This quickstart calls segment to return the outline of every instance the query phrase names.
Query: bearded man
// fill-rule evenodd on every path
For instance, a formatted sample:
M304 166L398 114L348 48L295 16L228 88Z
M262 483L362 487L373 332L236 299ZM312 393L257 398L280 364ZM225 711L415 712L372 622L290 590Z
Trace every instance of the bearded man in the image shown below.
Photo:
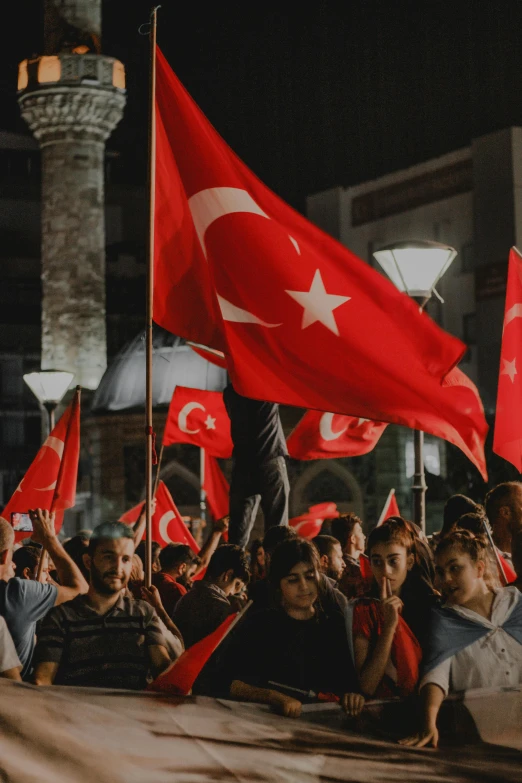
M132 528L119 522L101 524L94 530L83 558L90 577L88 592L51 610L45 619L39 632L34 660L35 670L34 680L37 685L49 685L53 684L109 688L144 689L150 675L155 677L171 663L160 623L155 610L145 601L130 599L123 594L131 573L134 541Z

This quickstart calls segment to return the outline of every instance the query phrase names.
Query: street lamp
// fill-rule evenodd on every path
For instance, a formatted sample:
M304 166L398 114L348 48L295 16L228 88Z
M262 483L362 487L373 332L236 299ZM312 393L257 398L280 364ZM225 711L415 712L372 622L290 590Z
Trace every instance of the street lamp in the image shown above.
M457 254L456 250L450 246L435 241L406 241L386 246L372 254L387 275L400 291L419 301L422 311L433 293L440 299L435 287L447 270ZM425 514L425 500L426 486L423 455L424 433L419 430L414 430L414 478L412 487L414 503L414 521L425 532L426 523Z
M69 387L74 376L72 373L63 371L50 370L30 373L23 376L24 381L31 390L38 400L40 404L47 412L47 420L49 433L53 430L55 423L55 410Z

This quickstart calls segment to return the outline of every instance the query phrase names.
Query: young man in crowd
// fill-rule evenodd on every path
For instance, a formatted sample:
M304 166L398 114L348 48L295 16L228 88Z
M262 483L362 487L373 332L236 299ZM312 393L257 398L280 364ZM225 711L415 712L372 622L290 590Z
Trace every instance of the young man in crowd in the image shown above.
M339 583L339 590L349 599L361 596L367 589L366 580L361 576L360 558L364 551L366 539L362 529L362 523L359 517L353 513L349 513L332 520L331 525L332 535L339 541L343 554L345 569Z
M30 580L35 580L41 554L41 550L34 546L29 545L22 546L13 552L12 558L16 576L21 579ZM49 576L50 566L48 557L45 555L46 561L44 564L39 581L44 584L49 581Z
M46 549L53 561L60 583L56 585L15 577L15 567L13 561L14 533L12 526L4 519L0 517L0 615L4 617L15 645L16 651L23 668L22 675L25 679L30 670L35 642L36 623L46 615L50 609L74 598L79 594L87 591L88 586L79 569L66 552L56 536L54 524L54 515L44 510L39 509L30 512L33 528L32 539Z
M337 539L332 536L324 535L318 535L312 541L319 553L321 570L324 575L331 580L333 587L339 582L345 569L345 565L341 545Z
M190 546L181 543L177 544L170 543L159 552L160 571L152 574L152 583L158 590L165 610L171 618L179 600L187 593L187 588L178 580L183 577L193 564L195 556Z
M495 544L508 560L511 560L512 550L512 541L516 535L522 531L522 482L514 481L501 483L488 492L485 499L486 514L491 525Z
M129 580L134 550L133 528L119 522L101 524L93 531L84 560L90 575L88 592L52 610L42 623L35 652L35 684L40 685L58 684L95 687L141 689L145 687L149 673L157 677L171 662L156 611L147 602L126 597L122 593Z
M211 558L204 578L194 583L192 589L178 602L173 615L173 619L183 636L186 648L190 647L216 629L232 612L237 611L237 606L230 601L231 597L240 592L249 580L247 557L243 549L235 545L227 544L218 548Z

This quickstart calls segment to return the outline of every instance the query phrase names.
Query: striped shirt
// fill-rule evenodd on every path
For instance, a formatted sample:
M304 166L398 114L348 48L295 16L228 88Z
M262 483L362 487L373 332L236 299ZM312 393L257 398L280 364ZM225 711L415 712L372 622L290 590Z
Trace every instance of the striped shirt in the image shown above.
M74 599L52 609L43 622L38 634L38 639L33 663L52 662L59 664L54 683L58 685L67 685L112 688L142 689L146 686L150 665L148 646L166 644L156 612L150 605L143 601L121 596L113 607L103 615L97 613L87 602L87 596L79 595Z

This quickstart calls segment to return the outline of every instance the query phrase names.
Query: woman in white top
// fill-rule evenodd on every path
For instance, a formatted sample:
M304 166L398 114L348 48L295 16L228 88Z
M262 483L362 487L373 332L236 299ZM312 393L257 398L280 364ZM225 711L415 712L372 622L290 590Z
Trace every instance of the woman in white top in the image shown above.
M22 667L17 655L16 650L4 617L0 615L0 677L21 681L21 677L20 673Z
M422 747L428 745L436 747L438 743L437 716L442 702L449 691L459 691L473 688L515 686L522 682L522 597L516 587L494 588L488 584L487 563L487 542L465 530L457 529L440 541L435 554L438 585L446 602L440 609L434 610L429 644L425 659L425 673L420 683L424 720L423 729L417 735L401 740L401 744Z

